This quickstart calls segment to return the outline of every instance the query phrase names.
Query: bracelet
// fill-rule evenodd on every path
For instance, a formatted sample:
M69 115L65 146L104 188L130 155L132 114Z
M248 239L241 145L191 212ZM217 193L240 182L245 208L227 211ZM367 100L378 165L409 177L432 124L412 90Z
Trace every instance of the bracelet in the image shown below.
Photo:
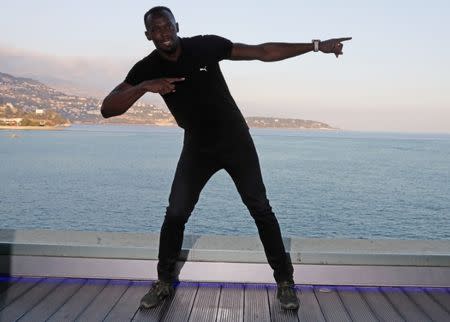
M315 39L313 40L312 41L312 42L314 46L313 50L314 52L318 52L319 51L319 47L320 41L321 40Z

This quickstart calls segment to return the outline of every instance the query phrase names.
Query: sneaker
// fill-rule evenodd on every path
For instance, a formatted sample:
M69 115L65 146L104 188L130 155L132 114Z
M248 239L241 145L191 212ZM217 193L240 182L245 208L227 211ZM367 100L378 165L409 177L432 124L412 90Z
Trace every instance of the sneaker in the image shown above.
M294 284L290 282L281 282L279 283L278 284L277 293L277 297L279 300L282 308L285 309L290 310L294 310L298 308L299 306L299 302L294 288Z
M144 308L146 309L154 307L161 303L164 299L174 294L174 289L173 284L157 280L152 286L148 292L141 300L140 304L140 308Z

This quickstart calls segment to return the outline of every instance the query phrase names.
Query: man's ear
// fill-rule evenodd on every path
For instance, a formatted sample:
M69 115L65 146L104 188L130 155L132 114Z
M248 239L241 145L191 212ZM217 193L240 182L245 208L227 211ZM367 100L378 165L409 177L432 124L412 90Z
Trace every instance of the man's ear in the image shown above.
M149 31L146 30L145 33L146 38L150 41L152 41L151 35Z
M177 22L176 25L176 31L179 32L179 26Z

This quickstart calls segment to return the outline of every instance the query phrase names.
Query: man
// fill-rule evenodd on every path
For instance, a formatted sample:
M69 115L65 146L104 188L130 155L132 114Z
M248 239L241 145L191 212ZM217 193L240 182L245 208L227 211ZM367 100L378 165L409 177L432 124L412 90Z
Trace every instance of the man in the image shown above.
M161 229L158 262L158 280L141 300L141 307L148 308L156 306L174 292L175 266L181 249L185 225L199 197L200 192L214 173L222 169L226 170L233 180L239 193L255 222L269 263L274 272L274 277L278 285L277 296L284 309L298 309L298 300L295 294L292 265L285 251L278 222L269 204L262 178L257 154L246 123L230 93L219 67L220 59L276 61L314 51L333 53L338 57L342 52L342 41L352 38L331 39L321 42L317 40L312 43L268 43L257 45L234 43L222 37L210 35L187 38L178 37L179 26L169 8L158 6L149 10L144 17L146 38L154 43L156 50L134 65L123 82L116 87L103 101L101 112L105 118L123 114L146 92L158 93L162 96L178 125L185 130L183 147L174 178L164 221Z

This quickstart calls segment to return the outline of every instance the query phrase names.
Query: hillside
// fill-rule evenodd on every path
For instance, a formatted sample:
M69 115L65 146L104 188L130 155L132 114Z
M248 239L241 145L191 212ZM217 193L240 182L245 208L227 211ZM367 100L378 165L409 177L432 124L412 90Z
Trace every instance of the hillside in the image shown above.
M56 111L63 117L74 123L82 124L111 123L157 124L174 124L172 116L161 108L151 105L140 103L136 103L125 115L118 117L106 120L100 115L101 100L97 98L76 96L63 93L32 79L15 77L4 73L0 73L0 105L11 104L15 107L22 109L26 112L33 112L37 109L41 109L45 110L50 109Z
M25 113L34 113L36 109L51 110L57 113L72 123L79 124L117 123L140 124L167 125L176 125L172 116L165 108L140 102L135 103L133 107L129 109L127 113L121 116L108 119L103 119L99 112L102 100L98 98L68 95L33 79L16 77L0 72L0 106L4 106L8 105L19 109ZM246 120L250 127L286 128L307 129L334 129L330 125L320 122L308 120L275 118L271 117L248 117Z

